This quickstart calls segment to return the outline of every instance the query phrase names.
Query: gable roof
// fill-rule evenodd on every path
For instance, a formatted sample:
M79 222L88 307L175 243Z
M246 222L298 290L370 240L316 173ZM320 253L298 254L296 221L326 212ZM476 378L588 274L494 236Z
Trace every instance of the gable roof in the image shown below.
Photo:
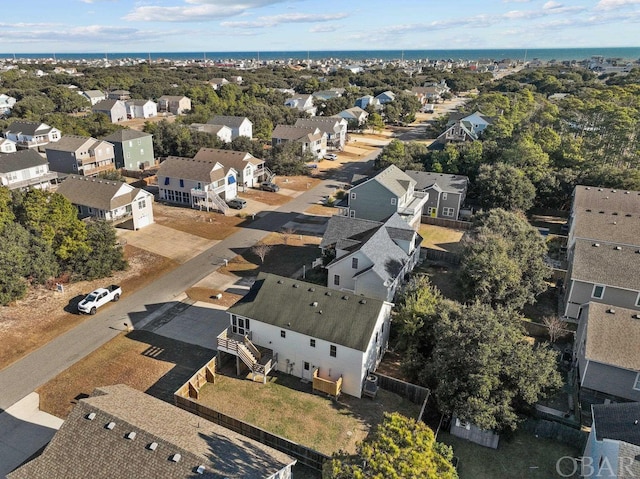
M99 102L92 106L92 111L110 111L118 104L122 105L122 107L126 108L125 102L121 100L110 99L106 99ZM116 93L115 91L111 93Z
M468 177L461 175L454 175L441 173L417 171L413 170L406 170L405 173L414 180L416 181L415 190L424 190L428 188L436 186L444 192L462 193L466 192L468 181Z
M231 127L224 125L220 125L205 123L207 124L197 123L193 123L189 125L190 129L194 131L217 135L221 130L225 129L229 131L229 134L231 134Z
M31 149L22 150L12 153L5 153L0 155L0 173L8 173L23 170L29 168L48 164L47 160L35 151Z
M19 120L21 121L13 121L5 131L5 133L12 133L16 134L20 133L27 136L34 136L38 134L42 135L47 134L54 128L44 123L32 122Z
M96 98L105 97L106 95L102 91L98 90L86 90L82 92L82 93L89 98Z
M272 132L272 138L295 141L297 140L316 141L321 138L324 133L319 130L319 128L308 126L277 125Z
M166 102L173 101L180 101L184 99L188 99L190 98L183 95L164 95L158 98L159 101L168 101Z
M351 189L360 188L372 181L378 182L398 197L401 197L406 194L411 184L415 185L416 182L404 172L394 165L391 165L380 172L373 177L354 187Z
M238 171L243 171L247 164L258 165L263 163L265 161L254 157L250 153L231 150L227 150L210 148L201 148L194 157L195 160L216 161L226 167L230 167Z
M593 418L593 423L595 427L596 439L600 441L604 439L619 440L633 445L640 446L640 402L629 402L626 403L597 404L592 406Z
M320 244L320 248L326 248L336 244L338 241L354 237L382 226L381 222L339 215L330 216L328 223Z
M573 238L595 240L599 242L605 242L613 244L617 244L623 247L631 245L640 246L640 213L626 213L610 212L603 210L595 210L589 209L574 211L574 215L572 221L572 234Z
M135 188L125 183L75 175L69 175L59 186L56 191L74 204L81 205L106 211L110 211L130 204L141 191L139 188Z
M207 123L212 124L219 125L223 125L227 126L231 128L239 128L245 120L250 122L247 117L237 116L223 116L217 115L210 119Z
M126 105L143 106L147 105L149 103L156 105L156 103L151 100L139 99L134 99L130 100L126 100Z
M609 243L599 243L586 239L577 239L574 246L571 279L594 284L608 285L636 291L640 291L640 276L636 273L640 268L640 255L638 248L626 245L622 246Z
M47 447L42 455L10 474L10 479L109 479L115 477L134 477L140 479L183 479L197 477L212 479L233 478L260 479L269 477L296 461L287 455L151 396L124 385L97 388L90 397L80 400ZM201 464L205 469L202 475L195 472ZM176 453L181 456L177 462L172 459ZM112 429L106 426L112 422Z
M574 196L573 207L575 211L583 211L590 208L594 211L603 211L611 213L616 212L623 214L630 213L640 216L640 192L627 190L618 190L607 188L602 188L579 185L574 188Z
M161 163L157 173L158 177L163 176L165 177L187 179L197 181L207 184L225 178L225 169L216 161L206 160L171 156Z
M296 120L295 127L317 128L322 132L332 135L341 131L346 120L340 117L315 117L311 118L300 118Z
M81 148L91 149L96 147L96 146L103 141L90 137L86 137L74 135L63 135L58 142L48 144L45 148L47 150L70 152L74 152Z
M585 357L590 360L633 371L640 371L640 357L638 353L640 346L640 319L634 317L639 311L607 305L602 303L590 302L585 310L586 330Z
M351 295L310 283L261 272L247 295L228 310L229 314L235 314L284 329L294 331L304 335L360 351L366 351L373 333L376 322L384 303L380 300Z
M117 131L103 138L103 140L110 142L120 143L131 140L141 138L152 137L152 134L128 128L124 128Z

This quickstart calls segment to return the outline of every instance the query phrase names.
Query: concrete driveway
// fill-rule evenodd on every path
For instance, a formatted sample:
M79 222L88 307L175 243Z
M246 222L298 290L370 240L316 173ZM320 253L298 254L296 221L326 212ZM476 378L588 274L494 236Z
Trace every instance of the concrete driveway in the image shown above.
M179 263L183 263L196 256L202 252L218 243L218 240L210 240L171 228L154 223L136 231L118 229L117 234L119 239L124 239L131 245L174 260Z

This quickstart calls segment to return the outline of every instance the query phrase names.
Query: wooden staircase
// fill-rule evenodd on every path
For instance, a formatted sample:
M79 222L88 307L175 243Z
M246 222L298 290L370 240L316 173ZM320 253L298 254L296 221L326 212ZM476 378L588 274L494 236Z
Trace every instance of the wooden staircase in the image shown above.
M227 352L236 356L248 367L252 374L252 380L256 381L256 376L262 376L262 382L266 384L266 378L269 372L277 367L277 354L274 355L267 350L262 352L254 345L248 337L232 333L227 329L220 334L217 339L218 351Z

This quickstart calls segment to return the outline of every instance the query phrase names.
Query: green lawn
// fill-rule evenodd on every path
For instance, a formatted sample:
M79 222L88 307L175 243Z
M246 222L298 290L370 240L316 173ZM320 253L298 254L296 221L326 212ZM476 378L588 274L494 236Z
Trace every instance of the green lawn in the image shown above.
M441 431L438 435L438 441L451 445L454 450L454 455L459 458L458 471L460 479L547 479L569 477L563 468L564 477L556 472L556 462L564 456L577 457L582 452L572 447L549 439L538 438L525 431L518 431L513 435L509 437L502 436L497 450L490 449L453 436ZM562 465L569 466L569 461L563 461Z

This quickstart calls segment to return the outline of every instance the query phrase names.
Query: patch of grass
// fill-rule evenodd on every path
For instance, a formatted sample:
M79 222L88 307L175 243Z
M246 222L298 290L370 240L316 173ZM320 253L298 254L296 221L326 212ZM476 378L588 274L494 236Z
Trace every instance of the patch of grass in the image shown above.
M424 274L428 276L431 283L438 288L444 297L457 301L462 301L462 297L459 286L457 282L457 277L458 267L450 264L444 265L438 264L434 264L428 261L426 261L414 269L414 274Z
M229 307L236 303L243 296L214 289L202 287L191 287L185 292L190 299L201 302L205 302L222 306ZM215 296L222 293L222 298L218 300Z
M183 232L195 235L210 240L221 240L238 231L243 219L237 216L226 216L216 211L196 210L187 207L169 206L156 203L154 206L154 219L158 224Z
M267 384L218 375L215 384L208 383L201 389L199 402L218 411L329 455L341 449L354 453L356 443L364 439L372 427L380 423L384 412L397 411L410 417L416 418L421 408L394 394L380 389L376 400L358 399L344 395L337 401L321 396L311 394L311 383L303 384L299 378L281 373L269 376Z
M336 208L318 204L315 204L306 209L305 212L307 214L315 215L332 216L338 213L338 211Z
M423 239L421 246L456 253L460 252L460 242L465 232L463 231L434 225L422 224L420 226L419 232Z
M576 457L581 452L570 446L548 439L538 438L525 431L520 430L512 435L501 437L498 449L490 449L453 436L448 433L441 431L438 435L438 440L452 446L454 450L454 455L459 458L458 471L460 479L512 479L517 478L538 479L545 479L561 477L556 470L556 461L564 456Z

